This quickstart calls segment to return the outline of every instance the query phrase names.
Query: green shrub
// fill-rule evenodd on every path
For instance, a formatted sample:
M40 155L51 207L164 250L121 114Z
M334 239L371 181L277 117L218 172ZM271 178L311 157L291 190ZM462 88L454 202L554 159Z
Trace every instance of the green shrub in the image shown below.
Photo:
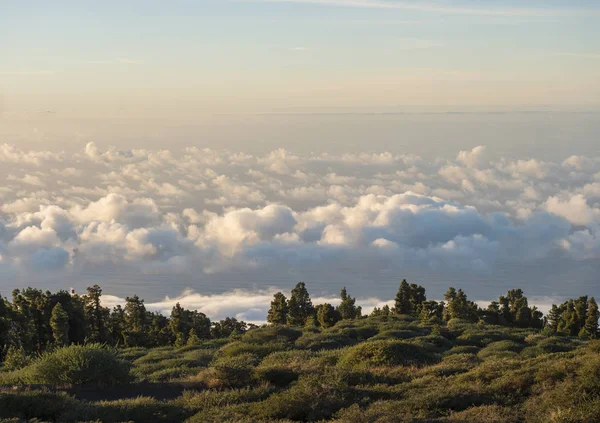
M81 403L66 412L61 417L59 421L66 422L99 421L105 423L134 422L181 422L191 415L191 412L179 406L174 402L166 402L147 397L140 397L133 399L126 399L114 401L103 401L87 403Z
M423 348L431 353L442 353L453 347L453 343L445 338L440 336L423 336L409 339L405 342L415 345L417 345Z
M76 385L89 383L108 384L122 383L129 381L129 365L124 361L120 359L116 350L101 344L88 344L86 345L74 345L59 348L53 351L45 353L34 361L31 365L20 370L23 383L44 384L72 384Z
M261 357L265 357L274 352L286 350L289 347L283 343L279 343L271 342L263 344L252 344L240 341L234 341L222 347L218 352L218 356L233 357L240 355L250 354Z
M5 370L16 370L22 368L26 366L30 363L31 359L27 357L23 348L17 348L13 346L10 346L7 351L5 355L3 365Z
M241 341L251 344L280 343L292 343L302 335L301 331L297 329L285 326L274 325L272 326L266 326L254 329L247 332L241 337Z
M524 421L516 409L509 407L503 407L496 405L484 405L480 406L472 407L462 411L450 414L444 421L455 423L518 423Z
M183 395L175 402L188 410L198 411L216 407L225 407L242 403L253 402L264 400L275 391L273 387L266 385L261 385L252 388L248 387L240 389L217 390L213 389L198 391L184 391Z
M350 348L342 357L339 364L343 366L383 366L406 365L421 365L435 361L438 357L422 347L402 341L381 340L379 341L368 341Z
M46 391L0 391L0 418L14 418L35 419L60 421L60 416L68 410L75 406L76 400L63 393L54 393Z
M297 348L305 349L313 351L337 349L356 344L356 340L342 334L332 333L309 333L299 337L295 344Z
M389 329L380 332L375 336L370 339L373 340L397 339L409 339L423 335L421 333L416 331L410 330L399 330Z
M340 328L336 327L339 325L337 325L328 332L331 333L338 333L351 339L358 341L363 341L368 339L378 334L379 331L377 327L371 325L367 326L350 327Z
M303 350L293 350L295 351L276 352L266 357L255 370L255 375L258 380L266 381L278 386L285 386L297 379L302 370L308 363L311 358L315 357L315 353Z
M288 390L273 394L263 401L249 405L250 414L256 418L263 419L280 419L285 418L293 420L310 421L329 418L338 410L351 401L350 394L347 383L344 381L343 374L338 371L330 371L323 375L309 375L303 376Z
M452 348L444 353L445 356L448 356L456 354L476 354L479 352L480 348L473 346L463 345L465 346L457 346Z
M517 353L523 349L523 345L513 341L509 340L505 340L503 341L499 341L488 344L486 347L479 351L478 355L480 358L484 358L492 356L514 357Z
M214 382L210 384L225 387L241 387L249 384L252 379L254 368L259 363L259 357L247 353L239 355L222 357L215 361L210 369L210 375Z

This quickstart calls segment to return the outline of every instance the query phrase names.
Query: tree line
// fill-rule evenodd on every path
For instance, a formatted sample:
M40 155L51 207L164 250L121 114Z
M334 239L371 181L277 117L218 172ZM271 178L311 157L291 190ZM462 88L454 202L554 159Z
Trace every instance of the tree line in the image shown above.
M178 303L173 307L169 317L147 310L143 300L136 295L126 298L124 306L118 305L111 310L101 304L102 289L95 284L82 295L62 290L55 293L33 288L12 291L12 300L0 296L0 356L31 355L56 346L97 342L118 346L136 347L181 346L194 344L206 339L227 337L245 332L255 326L232 317L212 322L204 313L184 308ZM443 301L427 300L425 287L402 280L392 306L376 307L369 315L373 317L388 318L397 315L409 315L427 324L442 324L453 319L507 326L542 329L550 333L587 338L599 338L598 320L600 316L597 303L593 297L584 296L553 306L546 317L534 306L530 307L521 289L513 289L483 309L469 299L462 289L448 288ZM363 317L361 307L356 305L356 298L350 296L345 288L341 289L339 306L327 303L314 306L304 282L299 282L292 290L289 299L281 292L274 294L266 320L271 324L302 326L308 325L325 328L335 325L338 321Z

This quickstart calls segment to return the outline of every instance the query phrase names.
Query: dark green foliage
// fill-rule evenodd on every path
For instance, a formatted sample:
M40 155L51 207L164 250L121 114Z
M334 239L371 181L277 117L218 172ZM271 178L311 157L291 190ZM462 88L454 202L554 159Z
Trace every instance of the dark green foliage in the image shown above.
M131 421L198 422L286 422L295 421L456 423L460 422L555 423L600 421L600 341L592 339L598 336L598 307L593 298L581 297L554 307L543 330L539 326L539 316L520 290L512 290L482 311L461 290L449 289L444 303L426 300L422 287L407 283L403 285L410 313L397 314L384 307L374 311L368 318L360 318L353 298L342 290L342 303L337 309L328 304L313 307L304 284L299 284L292 295L310 310L293 326L284 325L280 314L278 323L259 327L229 318L211 324L204 315L175 306L170 318L146 310L142 299L131 297L124 308L116 307L108 314L99 304L101 289L92 286L84 298L61 291L55 294L29 288L14 292L13 303L0 298L0 340L5 361L0 370L0 385L49 384L44 390L38 387L0 390L0 421L115 422ZM119 345L118 349L102 344L81 345L88 334L94 339L105 336L107 344ZM93 398L83 398L86 384L93 384ZM150 398L143 390L150 386L157 398ZM106 390L96 384L112 385Z
M246 332L248 325L243 321L239 321L234 318L227 317L226 319L221 320L217 322L213 322L211 330L211 336L215 338L223 338L228 337L234 335L240 335Z
M571 299L558 306L553 305L548 316L548 327L551 331L562 335L573 336L589 337L593 336L594 330L597 326L597 319L595 326L593 320L594 316L598 316L597 305L593 298L589 300L587 296L583 296L576 299ZM588 307L592 308L591 312L588 311ZM590 334L586 331L590 329Z
M0 391L0 418L9 418L38 419L49 421L60 421L61 416L77 403L74 399L62 393L53 393L45 391Z
M599 309L594 297L591 297L588 301L587 306L586 319L584 325L579 334L579 336L583 338L596 339L599 333L598 326L598 321L600 317Z
M288 310L288 306L286 297L280 292L279 292L274 295L274 297L267 315L267 321L272 324L284 324L287 322Z
M410 284L404 279L401 283L395 298L394 312L398 314L414 314L418 315L420 313L421 305L425 300L426 302L425 290L422 286L414 284Z
M314 351L336 349L355 344L356 340L342 334L334 333L306 333L295 342L297 348L305 349Z
M7 349L4 359L4 368L7 370L16 370L26 366L26 365L30 363L30 359L26 355L25 350L21 347L17 347L11 344Z
M340 316L340 318L344 320L349 319L353 319L357 318L361 316L362 310L360 306L355 306L356 299L349 296L345 287L344 287L340 293L341 299L341 303L336 309Z
M129 378L129 364L119 358L116 350L101 344L89 344L87 345L73 345L46 352L37 358L29 365L13 373L11 383L42 384L53 384L57 385L72 384L99 384L106 385L127 382Z
M53 308L50 320L50 324L52 331L54 341L57 345L62 346L69 344L68 338L69 330L69 317L62 307L61 303L57 303Z
M101 306L101 299L102 289L97 285L87 288L87 295L82 296L86 321L88 325L88 331L87 331L89 339L96 342L104 342L108 341L107 334L106 323L110 313L109 309Z
M241 387L249 384L252 379L254 369L260 360L255 355L248 353L244 353L238 355L222 357L215 361L211 368L213 372L211 375L220 386L231 387Z
M284 343L292 343L302 335L301 331L295 328L283 326L264 326L259 328L253 329L245 333L240 339L241 341L253 344L261 344L269 342Z
M170 331L176 342L185 344L190 336L194 335L198 339L208 339L211 335L211 322L205 314L197 311L187 310L182 308L178 302L173 308L168 323Z
M314 421L330 417L338 410L345 405L350 394L343 372L332 370L322 376L308 375L301 377L289 390L271 395L264 401L252 404L249 409L250 414L256 418L263 419L290 419L296 421Z
M345 366L386 366L409 365L421 365L435 361L438 357L425 348L402 341L382 340L378 341L367 341L351 348L343 355L340 361L340 365Z
M529 308L527 299L523 294L522 289L514 289L509 291L506 296L500 296L498 302L493 301L486 309L481 311L482 320L489 324L522 327L543 328L543 314L534 307Z
M444 316L445 320L458 319L475 322L479 319L479 307L473 302L468 300L466 294L460 289L457 291L451 286L445 294L446 307Z
M321 304L316 307L316 314L319 325L324 328L328 328L334 326L341 318L340 314L330 303L324 303L326 304Z
M314 315L315 311L304 282L299 282L291 292L291 296L288 302L288 312L287 323L291 325L300 326L304 326L306 323L309 316Z
M376 307L375 307L369 316L369 317L374 318L378 318L383 320L387 320L388 317L391 316L392 312L389 306L387 305L386 305L380 308Z

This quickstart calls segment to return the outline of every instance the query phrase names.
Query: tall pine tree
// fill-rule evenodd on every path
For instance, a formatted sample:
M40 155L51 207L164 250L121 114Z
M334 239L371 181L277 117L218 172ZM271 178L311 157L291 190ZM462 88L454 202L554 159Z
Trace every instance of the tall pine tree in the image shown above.
M287 321L288 309L288 305L287 300L284 294L279 292L274 295L274 299L271 302L271 306L268 312L267 321L272 324L285 324Z
M414 310L413 307L413 303L411 300L411 290L410 286L405 278L400 284L398 291L395 298L394 311L397 314L412 314Z
M68 315L62 306L61 303L57 303L54 307L51 314L50 323L54 340L57 345L67 345L69 341L68 339L69 331L69 317Z
M309 316L313 315L315 312L312 302L304 282L299 282L293 290L292 290L290 299L288 303L288 315L287 320L288 324L298 326L304 326Z

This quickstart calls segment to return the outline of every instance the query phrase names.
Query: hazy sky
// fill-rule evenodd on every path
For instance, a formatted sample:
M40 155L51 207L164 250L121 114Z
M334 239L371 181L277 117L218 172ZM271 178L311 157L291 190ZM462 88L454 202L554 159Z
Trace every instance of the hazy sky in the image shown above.
M540 306L571 295L600 294L600 5L596 1L520 0L455 1L378 0L0 1L0 295L27 284L54 289L101 284L113 302L136 292L154 303L153 308L170 309L174 298L215 318L230 315L253 321L264 320L270 297L276 289L289 290L298 280L306 281L312 294L331 300L345 284L367 309L392 298L402 277L426 286L430 298L439 299L449 285L463 288L476 300L491 300L510 288L522 287Z
M33 113L50 110L62 117L157 116L168 118L197 117L216 112L252 112L315 109L369 109L402 105L504 105L513 106L554 105L592 106L599 104L600 94L600 6L593 1L530 0L526 1L309 0L218 0L162 1L145 0L89 2L73 1L22 1L0 0L0 90L5 114Z

